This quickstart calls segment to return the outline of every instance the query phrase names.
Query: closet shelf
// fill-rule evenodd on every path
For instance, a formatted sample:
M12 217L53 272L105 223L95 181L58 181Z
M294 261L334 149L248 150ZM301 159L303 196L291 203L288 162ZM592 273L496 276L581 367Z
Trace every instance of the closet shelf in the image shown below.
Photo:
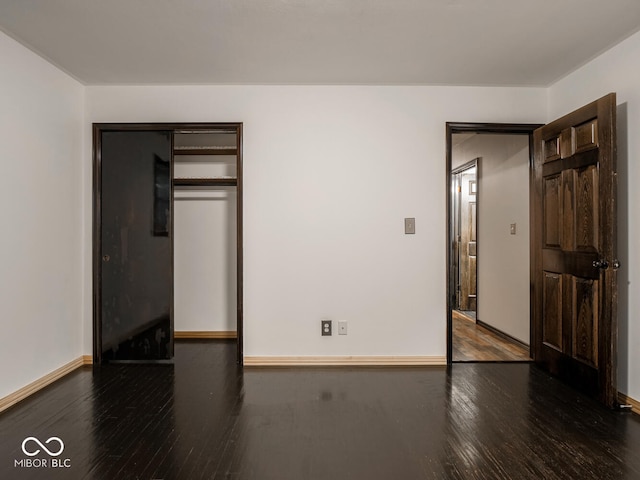
M228 146L175 146L173 151L174 155L237 155L237 148L233 145Z
M173 186L237 186L237 178L233 177L219 177L217 178L173 178Z

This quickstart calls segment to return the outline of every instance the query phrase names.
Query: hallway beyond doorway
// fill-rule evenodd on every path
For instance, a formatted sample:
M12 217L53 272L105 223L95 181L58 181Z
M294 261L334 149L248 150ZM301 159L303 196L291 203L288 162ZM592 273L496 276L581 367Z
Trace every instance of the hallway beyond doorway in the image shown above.
M453 341L453 362L478 361L531 361L529 351L523 345L495 333L475 322L475 311L463 312L453 309L452 314L454 336Z

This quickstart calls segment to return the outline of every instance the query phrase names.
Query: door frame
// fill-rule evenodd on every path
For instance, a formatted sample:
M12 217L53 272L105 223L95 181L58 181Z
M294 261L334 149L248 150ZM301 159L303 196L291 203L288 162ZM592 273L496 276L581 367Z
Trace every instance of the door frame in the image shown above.
M93 207L92 230L93 234L92 245L93 283L93 364L102 364L102 321L101 317L102 267L102 251L101 208L102 192L101 169L102 164L101 153L101 133L109 131L160 131L219 129L235 130L237 145L237 184L236 188L237 196L236 228L237 240L236 250L237 278L236 292L237 296L237 363L243 365L243 159L242 154L243 136L243 122L211 122L180 123L93 123ZM171 222L171 254L173 259L173 244L174 238L172 217ZM171 315L173 324L173 280L171 290ZM173 151L170 172L173 179ZM174 201L172 184L171 191L171 205ZM173 260L171 269L173 279Z
M532 230L533 212L533 191L532 187L534 162L533 149L533 131L544 124L502 123L446 122L446 243L446 294L447 316L447 364L451 365L453 361L453 328L452 313L455 303L455 280L451 272L453 250L452 235L452 227L453 213L452 196L450 191L452 178L452 135L458 133L499 134L525 134L529 136L529 195L530 203L529 214L530 236L530 274L533 275L533 257L531 251L533 243ZM530 300L530 315L529 322L531 339L533 334L532 312L533 304ZM532 343L530 340L530 355L532 351L531 347ZM479 221L476 229L480 230ZM478 191L482 186L478 184ZM533 282L532 276L529 282Z

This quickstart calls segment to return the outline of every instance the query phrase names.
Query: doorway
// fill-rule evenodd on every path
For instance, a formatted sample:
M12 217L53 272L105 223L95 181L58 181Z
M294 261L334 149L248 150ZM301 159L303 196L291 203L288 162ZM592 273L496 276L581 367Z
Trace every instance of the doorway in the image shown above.
M532 134L539 125L501 124L448 123L447 127L448 253L447 310L448 362L487 361L531 361L530 255L530 195L529 188L533 163L532 152Z

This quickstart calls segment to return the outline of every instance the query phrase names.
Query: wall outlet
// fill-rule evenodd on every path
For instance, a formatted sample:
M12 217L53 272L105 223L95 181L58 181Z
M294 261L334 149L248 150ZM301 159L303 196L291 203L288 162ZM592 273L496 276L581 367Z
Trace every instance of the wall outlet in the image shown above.
M331 336L332 334L332 321L330 320L321 320L321 335L324 336Z
M347 322L345 321L339 321L338 324L338 334L341 335L347 335Z

